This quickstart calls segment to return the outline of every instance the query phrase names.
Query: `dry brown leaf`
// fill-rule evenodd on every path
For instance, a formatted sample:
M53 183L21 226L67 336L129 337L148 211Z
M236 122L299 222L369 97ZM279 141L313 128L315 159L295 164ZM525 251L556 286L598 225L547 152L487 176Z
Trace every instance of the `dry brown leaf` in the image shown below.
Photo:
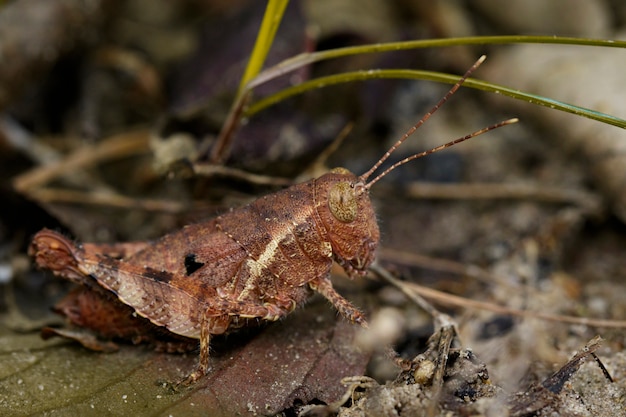
M344 321L324 302L316 302L290 316L284 321L263 329L257 336L243 335L229 336L216 345L211 363L212 371L195 386L173 393L165 383L178 380L195 366L196 355L159 354L140 347L124 347L115 354L99 354L62 341L44 342L35 334L19 336L5 330L0 338L0 415L29 415L53 412L60 416L81 415L198 415L227 416L252 412L260 414L273 414L299 403L307 403L314 399L329 402L337 400L345 390L340 381L343 377L362 374L370 355L356 350L352 341L358 328Z

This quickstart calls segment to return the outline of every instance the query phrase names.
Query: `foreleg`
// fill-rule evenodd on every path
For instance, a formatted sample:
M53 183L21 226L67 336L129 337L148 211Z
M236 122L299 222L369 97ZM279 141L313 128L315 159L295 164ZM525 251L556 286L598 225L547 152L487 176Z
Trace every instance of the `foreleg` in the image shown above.
M344 298L333 288L332 283L328 277L321 277L310 282L309 285L313 290L318 292L331 302L334 307L338 310L341 315L353 323L357 323L364 327L367 327L367 322L364 315L354 306L349 301Z

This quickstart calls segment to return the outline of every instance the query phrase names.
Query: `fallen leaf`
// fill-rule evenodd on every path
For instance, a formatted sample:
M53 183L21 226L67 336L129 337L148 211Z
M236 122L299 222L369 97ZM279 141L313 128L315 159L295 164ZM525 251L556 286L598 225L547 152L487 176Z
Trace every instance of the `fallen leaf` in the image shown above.
M20 335L5 330L0 334L0 415L27 415L51 413L62 416L117 415L198 415L227 416L252 412L260 414L273 414L297 404L305 404L314 399L329 403L336 400L345 392L340 382L342 377L363 374L369 355L354 347L353 340L358 329L341 318L321 299L292 314L284 321L267 327L256 334L232 335L216 340L209 374L195 385L173 392L167 383L178 381L196 366L197 354L180 355L157 353L142 347L122 346L119 352L111 354L95 353L65 341L44 342L36 334Z

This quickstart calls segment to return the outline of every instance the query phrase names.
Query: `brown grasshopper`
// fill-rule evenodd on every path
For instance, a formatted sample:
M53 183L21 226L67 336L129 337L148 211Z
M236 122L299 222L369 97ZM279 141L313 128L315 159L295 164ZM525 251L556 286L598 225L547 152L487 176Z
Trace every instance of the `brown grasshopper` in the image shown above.
M372 185L398 166L501 126L518 121L513 119L496 124L428 151L413 155L391 166L372 180L367 181L389 156L451 96L483 61L482 56L437 104L365 173L357 176L343 168L336 168L317 178L260 198L244 207L230 211L206 222L189 225L156 241L113 245L75 244L65 237L51 230L41 230L33 239L30 250L38 265L99 293L95 298L98 305L113 307L114 315L134 315L141 324L127 326L125 331L139 341L154 328L164 328L172 334L201 341L198 368L187 378L187 382L195 381L207 372L209 364L209 344L211 335L219 335L247 325L248 321L275 321L287 315L316 292L324 296L347 320L366 326L365 316L335 290L329 278L332 262L336 261L352 277L365 274L374 259L380 236L375 214L368 194ZM97 318L95 324L75 315L68 318L75 323L98 330L107 327Z

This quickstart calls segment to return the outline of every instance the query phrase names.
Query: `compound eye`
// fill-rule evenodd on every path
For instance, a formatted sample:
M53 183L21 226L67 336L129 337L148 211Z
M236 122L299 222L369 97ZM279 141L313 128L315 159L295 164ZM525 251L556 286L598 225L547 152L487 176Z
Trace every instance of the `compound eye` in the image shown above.
M328 206L333 216L340 221L346 223L350 223L356 219L358 212L357 198L354 187L348 182L344 181L332 185L329 191L329 197Z

